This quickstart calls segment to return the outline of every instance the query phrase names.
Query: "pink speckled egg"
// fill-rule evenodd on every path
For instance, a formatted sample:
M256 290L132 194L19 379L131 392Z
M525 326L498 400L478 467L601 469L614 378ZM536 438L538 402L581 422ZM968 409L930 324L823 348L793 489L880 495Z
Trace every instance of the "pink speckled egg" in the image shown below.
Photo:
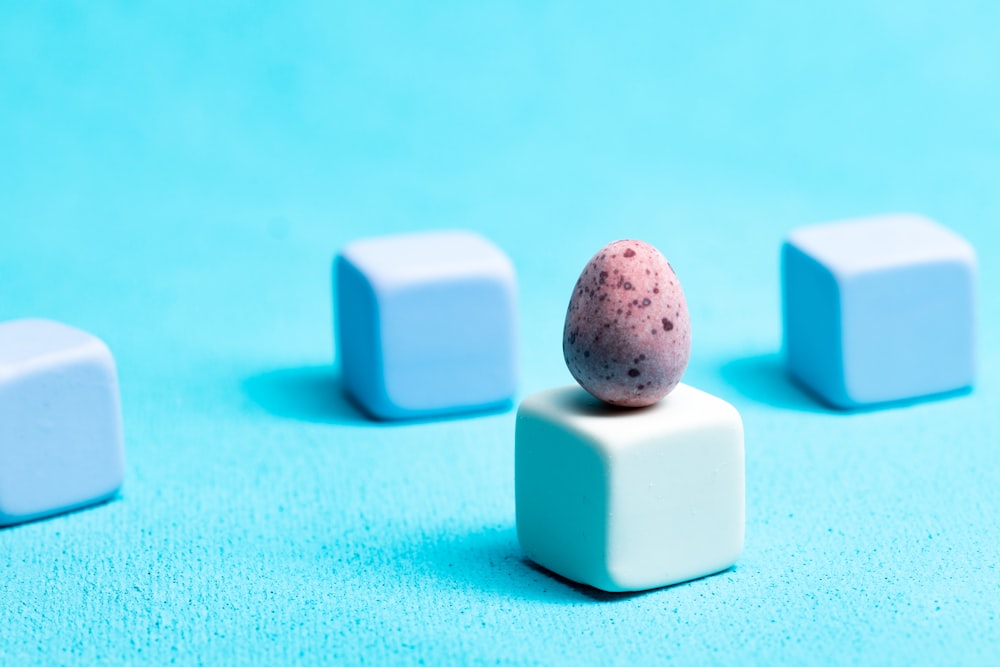
M670 264L655 247L639 240L619 240L606 245L588 262L576 284L569 305L564 328L563 345L564 357L570 372L584 389L599 399L616 406L639 407L651 405L667 395L680 381L689 361L691 335L689 315L681 285Z

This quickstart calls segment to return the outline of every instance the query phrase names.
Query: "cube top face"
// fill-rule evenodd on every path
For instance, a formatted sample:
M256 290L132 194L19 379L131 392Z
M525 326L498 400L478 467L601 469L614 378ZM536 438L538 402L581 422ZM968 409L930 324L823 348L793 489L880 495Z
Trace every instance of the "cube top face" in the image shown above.
M31 318L0 323L0 378L5 373L10 374L23 365L34 364L54 363L69 356L93 354L96 348L106 349L102 341L91 334L55 321Z
M517 328L516 280L512 264L500 249L476 234L458 230L366 239L352 243L339 254L335 262L337 338L345 388L371 415L383 419L407 419L494 408L510 402L516 388L516 348Z
M795 229L788 237L788 242L826 267L840 278L883 269L940 262L975 263L975 254L970 244L956 233L926 217L910 214L887 215L810 225Z
M669 433L674 434L695 431L717 424L721 418L728 424L742 424L739 414L728 402L682 383L663 399L655 404L644 408L621 408L609 405L595 398L576 384L538 393L525 398L520 405L519 414L534 414L559 425L564 429L591 443L603 458L621 454L632 448L646 444L652 434L664 433L664 419L669 421Z
M411 287L416 284L464 279L478 276L514 283L514 270L507 255L488 240L475 233L462 230L447 230L394 235L357 240L347 245L340 255L357 268L379 290L390 290L397 287Z
M727 402L682 384L663 401L648 408L626 410L603 405L576 385L532 395L523 401L517 415L515 475L518 537L528 557L562 576L609 591L643 590L673 584L718 572L733 564L743 548L745 516L745 494L743 429L739 413Z
M61 324L40 320L21 320L0 325L0 349L4 349L0 371L0 525L10 525L78 508L111 497L122 484L124 459L117 378L112 355L99 339Z

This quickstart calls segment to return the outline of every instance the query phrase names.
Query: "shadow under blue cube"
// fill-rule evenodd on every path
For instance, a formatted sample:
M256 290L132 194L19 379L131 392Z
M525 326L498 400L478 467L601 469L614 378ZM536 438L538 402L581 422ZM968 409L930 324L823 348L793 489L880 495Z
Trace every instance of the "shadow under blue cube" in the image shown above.
M409 419L499 408L511 402L516 388L516 278L512 263L502 251L480 235L464 231L438 231L355 240L341 251L334 263L334 282L337 343L345 391L371 415L381 419Z
M98 503L113 496L122 485L124 461L119 392L114 361L108 348L97 337L50 320L24 319L0 324L0 527L24 522Z
M956 233L924 217L913 215L891 215L806 226L792 231L781 251L785 358L792 377L833 406L847 409L929 396L971 387L975 372L974 343L976 259L972 246Z

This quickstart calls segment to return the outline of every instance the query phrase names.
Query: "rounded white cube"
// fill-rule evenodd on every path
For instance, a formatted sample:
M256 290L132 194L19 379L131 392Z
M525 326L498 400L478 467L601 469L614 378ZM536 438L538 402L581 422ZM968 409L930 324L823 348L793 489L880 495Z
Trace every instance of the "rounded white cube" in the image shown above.
M516 424L515 469L517 532L522 547L529 559L566 578L607 591L634 591L661 587L705 576L731 567L743 549L745 521L745 477L743 427L740 415L730 403L682 383L662 401L648 408L622 409L603 404L576 385L533 394L520 403Z

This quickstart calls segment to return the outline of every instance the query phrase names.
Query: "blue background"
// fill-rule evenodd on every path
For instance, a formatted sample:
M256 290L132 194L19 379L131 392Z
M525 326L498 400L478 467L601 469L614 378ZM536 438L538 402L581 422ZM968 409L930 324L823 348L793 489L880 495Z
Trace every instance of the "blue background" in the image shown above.
M998 660L1000 455L998 451L1000 204L1000 5L991 2L639 3L611 8L567 2L315 4L169 3L165 5L10 2L0 5L0 319L45 315L105 338L119 362L128 461L122 498L102 507L0 531L0 659L5 663L339 660L354 663L674 661L681 663L994 663ZM522 395L572 381L560 355L561 327L572 284L589 256L610 239L637 236L661 248L686 287L695 331L687 382L732 401L745 417L748 485L747 543L737 567L715 577L639 595L607 596L551 577L523 560L513 528L513 413L395 425L371 424L339 396L333 359L330 261L341 245L360 236L441 227L478 229L507 250L518 269L521 293ZM981 264L979 380L974 393L940 401L851 414L830 412L786 382L779 366L778 248L787 229L809 222L896 210L923 211L963 234L977 247Z

